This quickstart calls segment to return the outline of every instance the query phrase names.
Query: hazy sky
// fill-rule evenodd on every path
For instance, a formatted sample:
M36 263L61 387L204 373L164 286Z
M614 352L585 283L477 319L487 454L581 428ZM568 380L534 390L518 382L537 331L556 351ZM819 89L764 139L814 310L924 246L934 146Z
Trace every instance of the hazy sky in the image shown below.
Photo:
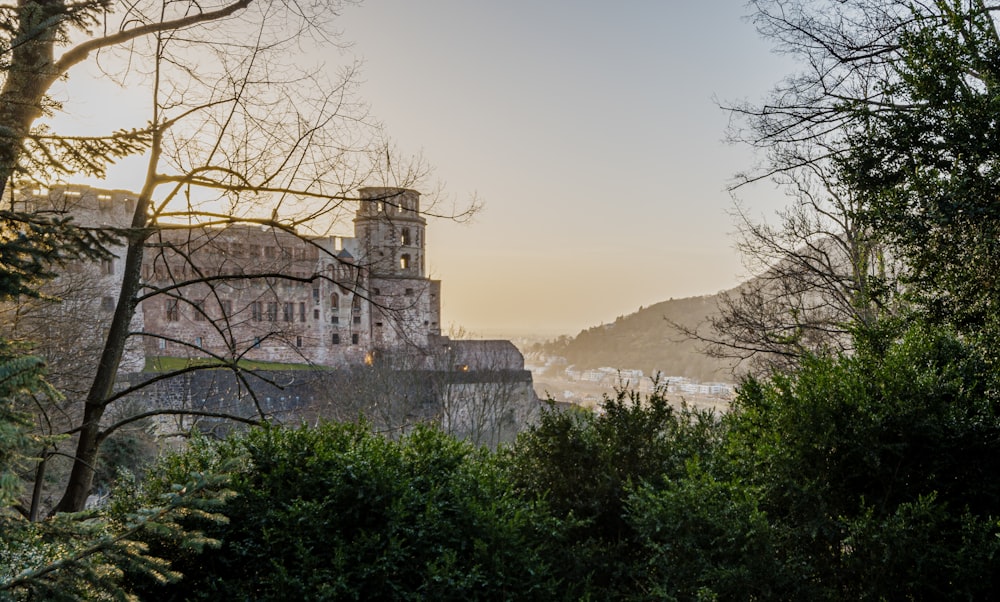
M741 0L680 1L486 0L373 0L345 12L341 22L352 53L365 59L363 94L403 151L422 151L449 194L459 199L475 193L487 204L484 212L469 226L436 221L428 225L429 267L443 282L444 320L480 333L511 332L572 333L669 298L712 293L735 285L745 272L732 244L731 196L725 189L734 173L749 166L753 156L722 141L729 116L712 100L758 99L791 68L755 32ZM759 190L740 196L763 215L786 202L779 192Z
M667 298L713 293L735 285L745 274L732 242L731 198L726 188L734 173L752 164L750 151L723 143L728 116L714 100L760 99L792 67L757 36L741 0L657 0L617 2L581 0L372 0L345 10L338 24L351 48L325 56L332 67L359 57L364 61L361 92L402 153L421 153L435 169L431 184L443 182L446 195L460 203L474 194L487 205L470 225L432 219L427 228L429 275L443 280L444 322L482 335L574 333ZM786 202L780 192L761 187L739 195L755 212L767 216ZM109 115L108 98L75 108L65 119L88 120ZM125 106L117 92L112 117L131 126L144 123L144 110ZM108 187L135 187L137 168L126 166L110 173ZM72 74L68 86L79 85L81 74Z

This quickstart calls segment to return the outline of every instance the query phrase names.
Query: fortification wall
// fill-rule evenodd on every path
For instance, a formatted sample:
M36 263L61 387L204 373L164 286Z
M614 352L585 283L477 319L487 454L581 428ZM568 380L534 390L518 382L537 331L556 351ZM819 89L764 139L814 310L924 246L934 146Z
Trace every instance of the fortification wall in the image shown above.
M195 411L221 416L191 416L167 415L155 419L158 430L165 434L185 432L198 424L203 430L230 429L235 423L221 419L224 414L256 420L263 416L284 424L313 423L319 420L355 420L362 417L384 432L402 432L421 422L434 422L456 435L489 445L508 440L538 417L540 403L533 391L530 371L525 370L455 371L381 369L369 367L356 367L346 369L239 372L223 369L198 370L159 380L162 374L145 372L119 376L118 390L156 380L126 398L126 402L140 408Z

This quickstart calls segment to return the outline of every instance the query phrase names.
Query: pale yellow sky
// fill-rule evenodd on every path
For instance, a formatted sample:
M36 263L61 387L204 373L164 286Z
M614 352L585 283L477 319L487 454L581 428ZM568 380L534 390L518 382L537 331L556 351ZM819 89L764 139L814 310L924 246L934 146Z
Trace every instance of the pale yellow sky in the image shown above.
M421 153L436 170L427 188L443 182L446 196L460 204L474 195L487 205L470 225L431 219L427 232L430 276L443 280L444 323L485 335L574 333L667 298L713 293L735 285L745 274L732 243L731 197L725 189L733 174L751 165L750 151L722 143L728 117L713 100L758 99L792 68L758 38L740 0L599 2L568 0L489 2L482 0L371 0L346 10L337 23L350 49L326 52L323 58L332 69L359 56L363 61L361 94L403 154ZM82 121L137 128L148 116L126 92L97 86L76 72L65 86L69 112L56 125ZM755 213L769 215L787 199L768 185L739 194ZM107 187L135 188L141 183L142 161L128 161L110 171Z

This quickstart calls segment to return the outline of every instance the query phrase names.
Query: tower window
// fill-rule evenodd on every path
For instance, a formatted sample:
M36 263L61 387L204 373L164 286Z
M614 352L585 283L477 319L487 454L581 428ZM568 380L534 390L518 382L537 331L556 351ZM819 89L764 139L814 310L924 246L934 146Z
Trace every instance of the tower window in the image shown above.
M411 237L409 228L403 228L401 232L401 244L405 246L411 245Z
M409 254L404 254L400 256L400 268L404 270L409 269L411 264L411 259Z

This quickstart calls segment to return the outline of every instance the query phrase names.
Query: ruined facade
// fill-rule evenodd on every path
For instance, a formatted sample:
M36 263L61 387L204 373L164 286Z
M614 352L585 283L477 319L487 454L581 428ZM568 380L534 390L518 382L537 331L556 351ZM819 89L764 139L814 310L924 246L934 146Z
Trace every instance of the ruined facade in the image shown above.
M419 195L415 192L371 188L363 189L354 223L356 237L303 237L282 230L245 225L212 228L159 230L149 241L142 274L150 290L161 292L142 303L146 336L145 357L198 357L208 353L228 359L242 358L267 362L306 363L335 367L371 363L380 353L423 355L440 334L440 282L426 278L424 267L425 219L419 215Z
M213 356L228 360L241 358L266 362L307 363L333 367L365 364L383 356L410 357L411 367L434 367L427 354L448 342L440 336L440 282L425 276L426 220L420 215L419 194L413 190L362 188L354 223L355 237L308 237L274 228L240 224L217 227L164 226L148 238L142 268L144 288L133 329L142 344L130 354L130 367L141 358ZM19 195L16 208L53 211L73 216L83 226L127 228L136 205L133 193L69 186ZM117 285L122 279L122 252L117 259L83 267L103 288L102 295L89 294L98 304L97 312L112 312L116 303Z

